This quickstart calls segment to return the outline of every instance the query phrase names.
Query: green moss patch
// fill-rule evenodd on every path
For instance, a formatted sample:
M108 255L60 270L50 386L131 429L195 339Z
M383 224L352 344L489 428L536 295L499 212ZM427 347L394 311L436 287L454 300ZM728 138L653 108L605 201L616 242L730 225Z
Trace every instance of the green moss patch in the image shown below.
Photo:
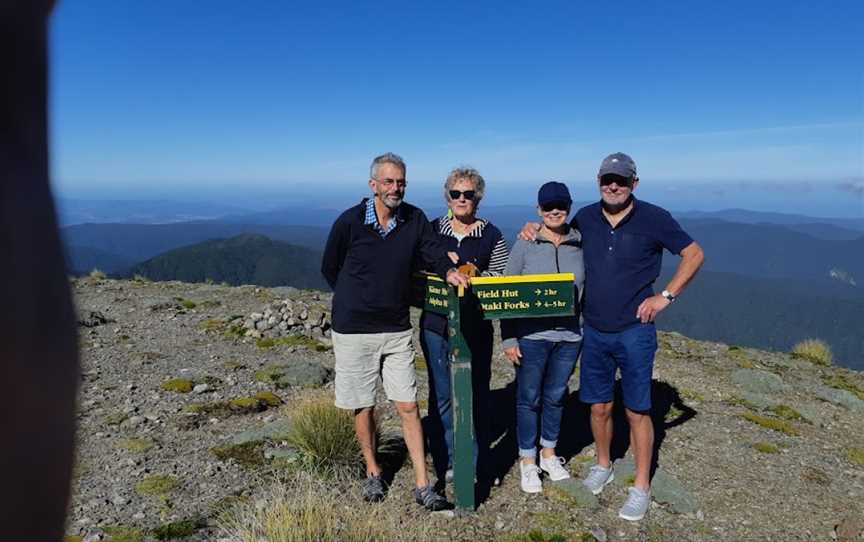
M101 528L109 537L104 541L109 542L143 542L144 538L144 533L143 529L125 526L106 526Z
M285 374L285 366L273 365L271 366L267 366L259 370L254 373L254 380L267 383L274 383L280 380Z
M267 409L268 403L262 399L255 397L244 397L230 400L228 403L229 408L234 411L244 413L260 412Z
M148 451L154 447L155 443L149 439L133 438L121 439L116 444L117 448L129 451L135 453L143 453Z
M242 323L236 323L228 326L223 333L226 338L233 339L238 339L244 337L246 333L246 329Z
M209 403L197 403L189 405L183 409L187 412L204 415L226 416L236 414L240 414L255 413L264 411L271 406L277 406L282 403L280 398L274 394L266 395L270 392L260 392L253 397L243 397L234 399L227 401L220 401Z
M771 418L747 412L747 413L742 414L742 417L750 422L770 430L783 433L790 436L796 436L800 435L800 432L786 420Z
M837 374L824 379L824 383L832 388L844 390L856 395L859 399L864 400L864 389L856 384L851 378L844 374Z
M200 329L206 332L211 333L220 333L224 331L227 325L224 321L217 319L208 319L203 321L200 325Z
M268 337L264 337L256 340L256 345L260 348L273 348L276 344L276 339Z
M191 536L199 529L207 524L201 519L187 519L161 525L150 530L150 535L159 540L169 540Z
M776 415L784 419L789 420L802 420L803 418L799 412L790 407L786 405L781 404L770 407L770 410Z
M175 378L164 382L159 386L164 390L179 393L187 393L191 392L194 386L194 382L189 379L179 378Z
M281 405L284 401L278 395L272 392L268 391L261 391L255 394L254 398L263 401L270 407L276 407Z
M330 351L330 347L313 338L300 335L291 335L287 336L274 338L270 337L265 337L257 339L255 344L260 348L271 348L277 345L281 345L293 347L301 347L320 352Z
M765 442L756 442L751 446L756 450L762 453L769 454L774 454L779 453L780 449L775 445L771 443Z
M422 371L426 371L428 366L425 357L417 353L415 356L415 365L416 369Z
M240 444L215 447L210 450L213 455L218 459L224 461L231 459L244 466L249 467L256 467L264 465L266 462L263 451L264 442L260 441L253 441Z
M177 488L179 481L176 477L165 475L151 475L135 485L135 489L138 494L143 496L160 497L166 497Z
M864 467L864 448L852 448L847 451L847 457L849 461L860 466Z
M190 310L196 308L197 304L194 301L178 297L174 299L184 308Z
M103 421L108 425L118 425L127 419L128 419L128 415L122 412L117 411L108 414L104 416Z

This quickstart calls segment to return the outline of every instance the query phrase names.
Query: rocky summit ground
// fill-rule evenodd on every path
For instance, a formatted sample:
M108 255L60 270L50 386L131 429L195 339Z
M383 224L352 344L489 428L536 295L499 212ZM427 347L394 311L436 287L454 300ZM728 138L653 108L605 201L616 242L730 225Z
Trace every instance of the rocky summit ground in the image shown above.
M232 540L222 518L234 506L266 509L281 463L294 453L280 436L288 429L292 406L311 394L332 394L333 358L324 329L330 294L292 289L108 280L94 276L71 281L78 309L83 373L79 392L77 464L67 530L70 540ZM426 514L410 500L411 463L402 460L385 503L366 506L393 512L388 518L401 540L654 540L862 540L864 517L864 374L819 365L789 355L692 340L674 333L661 333L655 366L654 413L658 450L651 509L643 522L631 523L616 518L633 468L624 439L616 439L617 480L597 498L585 494L576 482L544 483L544 494L526 496L519 488L513 432L513 370L496 349L493 377L495 473L501 484L481 486L479 509L472 515ZM586 471L594 456L585 408L578 401L578 376L573 375L559 449L576 478ZM381 420L386 435L399 435L396 416L382 397ZM288 321L286 306L293 307L292 324L268 337L267 329ZM426 374L419 369L420 398L426 399ZM350 482L330 481L348 492L357 490ZM299 316L304 309L316 319L316 328ZM627 436L620 415L616 422L619 436Z

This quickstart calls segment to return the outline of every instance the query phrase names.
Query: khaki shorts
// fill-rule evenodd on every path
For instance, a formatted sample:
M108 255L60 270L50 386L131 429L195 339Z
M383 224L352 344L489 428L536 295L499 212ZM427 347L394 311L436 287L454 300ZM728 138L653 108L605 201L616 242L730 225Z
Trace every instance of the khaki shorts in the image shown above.
M358 409L374 406L378 378L380 374L387 398L392 401L407 402L416 402L417 390L414 359L415 353L412 341L412 329L400 332L357 334L341 334L333 331L331 335L336 362L335 367L335 406L345 409Z

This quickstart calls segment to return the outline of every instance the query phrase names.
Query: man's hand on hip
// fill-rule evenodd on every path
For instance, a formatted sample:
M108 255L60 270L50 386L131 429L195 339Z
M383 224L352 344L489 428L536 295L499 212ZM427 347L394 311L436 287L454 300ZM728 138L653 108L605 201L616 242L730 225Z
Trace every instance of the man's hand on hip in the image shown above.
M657 315L672 303L669 300L661 295L657 294L646 299L640 304L637 310L636 316L642 323L653 322Z

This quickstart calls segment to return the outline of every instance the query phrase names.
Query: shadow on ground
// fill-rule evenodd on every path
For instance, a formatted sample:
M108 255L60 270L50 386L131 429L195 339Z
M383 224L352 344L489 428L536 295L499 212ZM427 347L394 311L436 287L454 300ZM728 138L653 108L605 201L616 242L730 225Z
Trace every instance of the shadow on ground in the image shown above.
M516 440L516 430L515 399L516 385L514 380L505 387L491 391L491 415L490 440L492 444L484 461L481 454L476 487L476 501L479 505L488 498L495 481L503 481L516 466L518 458L518 448ZM668 429L685 423L697 415L697 411L685 405L676 387L664 381L652 380L652 409L650 413L655 431L654 452L651 472L652 476L656 470ZM568 461L593 442L590 426L590 407L579 400L578 389L568 395L565 401L562 427L556 452ZM620 379L615 385L615 407L613 411L613 427L614 435L611 450L612 461L624 457L629 447L629 430L623 406Z

